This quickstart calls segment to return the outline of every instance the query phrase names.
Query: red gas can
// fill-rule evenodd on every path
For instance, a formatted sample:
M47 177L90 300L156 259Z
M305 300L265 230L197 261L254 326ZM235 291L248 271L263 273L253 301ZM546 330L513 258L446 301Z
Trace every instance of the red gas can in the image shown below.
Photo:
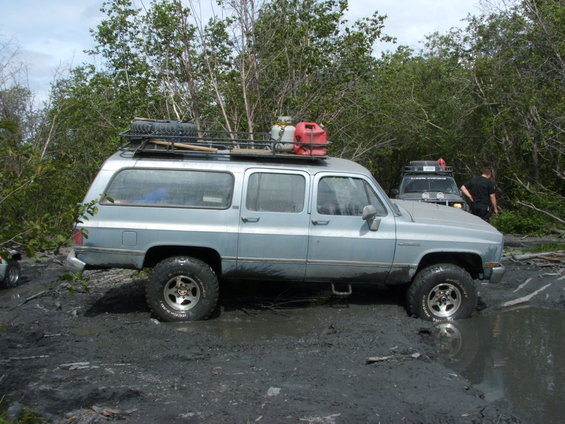
M318 124L309 122L300 122L296 124L294 151L296 154L313 156L325 156L327 153L327 136L326 131L321 128Z

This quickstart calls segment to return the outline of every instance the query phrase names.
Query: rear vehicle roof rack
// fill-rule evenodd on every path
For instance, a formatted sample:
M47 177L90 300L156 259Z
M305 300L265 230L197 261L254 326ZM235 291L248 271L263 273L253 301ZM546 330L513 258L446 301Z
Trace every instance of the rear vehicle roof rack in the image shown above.
M194 124L175 121L151 120L134 120L131 125L130 129L120 133L121 145L120 150L131 152L135 155L155 155L210 156L224 156L287 159L318 160L327 158L326 154L321 154L313 148L306 148L309 152L299 154L293 153L293 146L297 144L301 146L320 146L320 143L279 141L272 138L270 133L264 132L223 131L199 130Z
M408 174L432 174L449 175L453 176L453 166L440 165L437 161L413 161L408 165L404 166L401 171L401 175Z

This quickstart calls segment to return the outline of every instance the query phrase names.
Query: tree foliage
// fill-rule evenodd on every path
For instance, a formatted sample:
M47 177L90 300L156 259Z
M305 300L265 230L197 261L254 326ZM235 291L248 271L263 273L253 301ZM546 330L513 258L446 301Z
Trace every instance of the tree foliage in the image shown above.
M134 117L193 121L199 128L235 131L268 131L278 115L290 115L297 121L313 121L324 125L331 139L330 154L356 159L370 168L387 191L398 183L398 169L409 160L445 158L456 170L461 184L487 164L495 167L503 215L498 222L503 230L540 232L553 226L563 226L565 186L564 156L565 98L565 11L562 0L520 0L510 6L468 18L466 27L428 36L423 51L415 52L402 45L377 57L373 46L394 41L384 34L386 18L377 11L354 23L346 20L347 0L221 0L218 4L223 13L203 22L186 0L152 0L139 9L132 0L107 0L102 7L105 17L91 32L95 46L89 52L103 61L101 66L81 65L53 84L50 100L44 109L34 108L33 95L16 76L25 74L13 49L3 48L0 60L0 205L2 209L2 245L29 245L32 251L46 245L46 240L64 241L73 219L85 212L76 208L103 160L119 146L119 135Z

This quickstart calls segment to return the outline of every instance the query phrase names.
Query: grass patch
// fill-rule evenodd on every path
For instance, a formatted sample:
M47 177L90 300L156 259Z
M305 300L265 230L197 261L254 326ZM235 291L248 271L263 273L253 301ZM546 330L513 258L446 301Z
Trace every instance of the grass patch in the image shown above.
M8 419L8 405L5 398L0 398L0 424L46 424L49 422L37 412L30 408L24 406L23 410L16 420L14 421Z
M529 251L534 253L543 252L553 252L558 251L565 250L565 242L546 242L544 243L543 243L532 246L528 249Z

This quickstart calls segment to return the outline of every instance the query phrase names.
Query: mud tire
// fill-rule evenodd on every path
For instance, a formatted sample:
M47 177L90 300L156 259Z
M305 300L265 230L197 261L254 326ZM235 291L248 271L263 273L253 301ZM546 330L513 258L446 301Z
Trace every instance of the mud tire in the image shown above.
M426 320L435 321L450 320L467 318L471 316L476 307L478 299L473 280L468 272L458 266L451 264L436 264L423 269L417 274L407 291L407 306L409 314Z
M190 257L177 256L166 259L156 265L146 286L146 300L153 313L161 320L170 322L203 320L209 317L216 308L219 292L219 283L216 275L210 266L203 261Z
M21 269L20 265L18 261L13 259L10 259L7 266L6 273L3 280L0 283L0 288L12 288L17 286L19 282L21 275Z

